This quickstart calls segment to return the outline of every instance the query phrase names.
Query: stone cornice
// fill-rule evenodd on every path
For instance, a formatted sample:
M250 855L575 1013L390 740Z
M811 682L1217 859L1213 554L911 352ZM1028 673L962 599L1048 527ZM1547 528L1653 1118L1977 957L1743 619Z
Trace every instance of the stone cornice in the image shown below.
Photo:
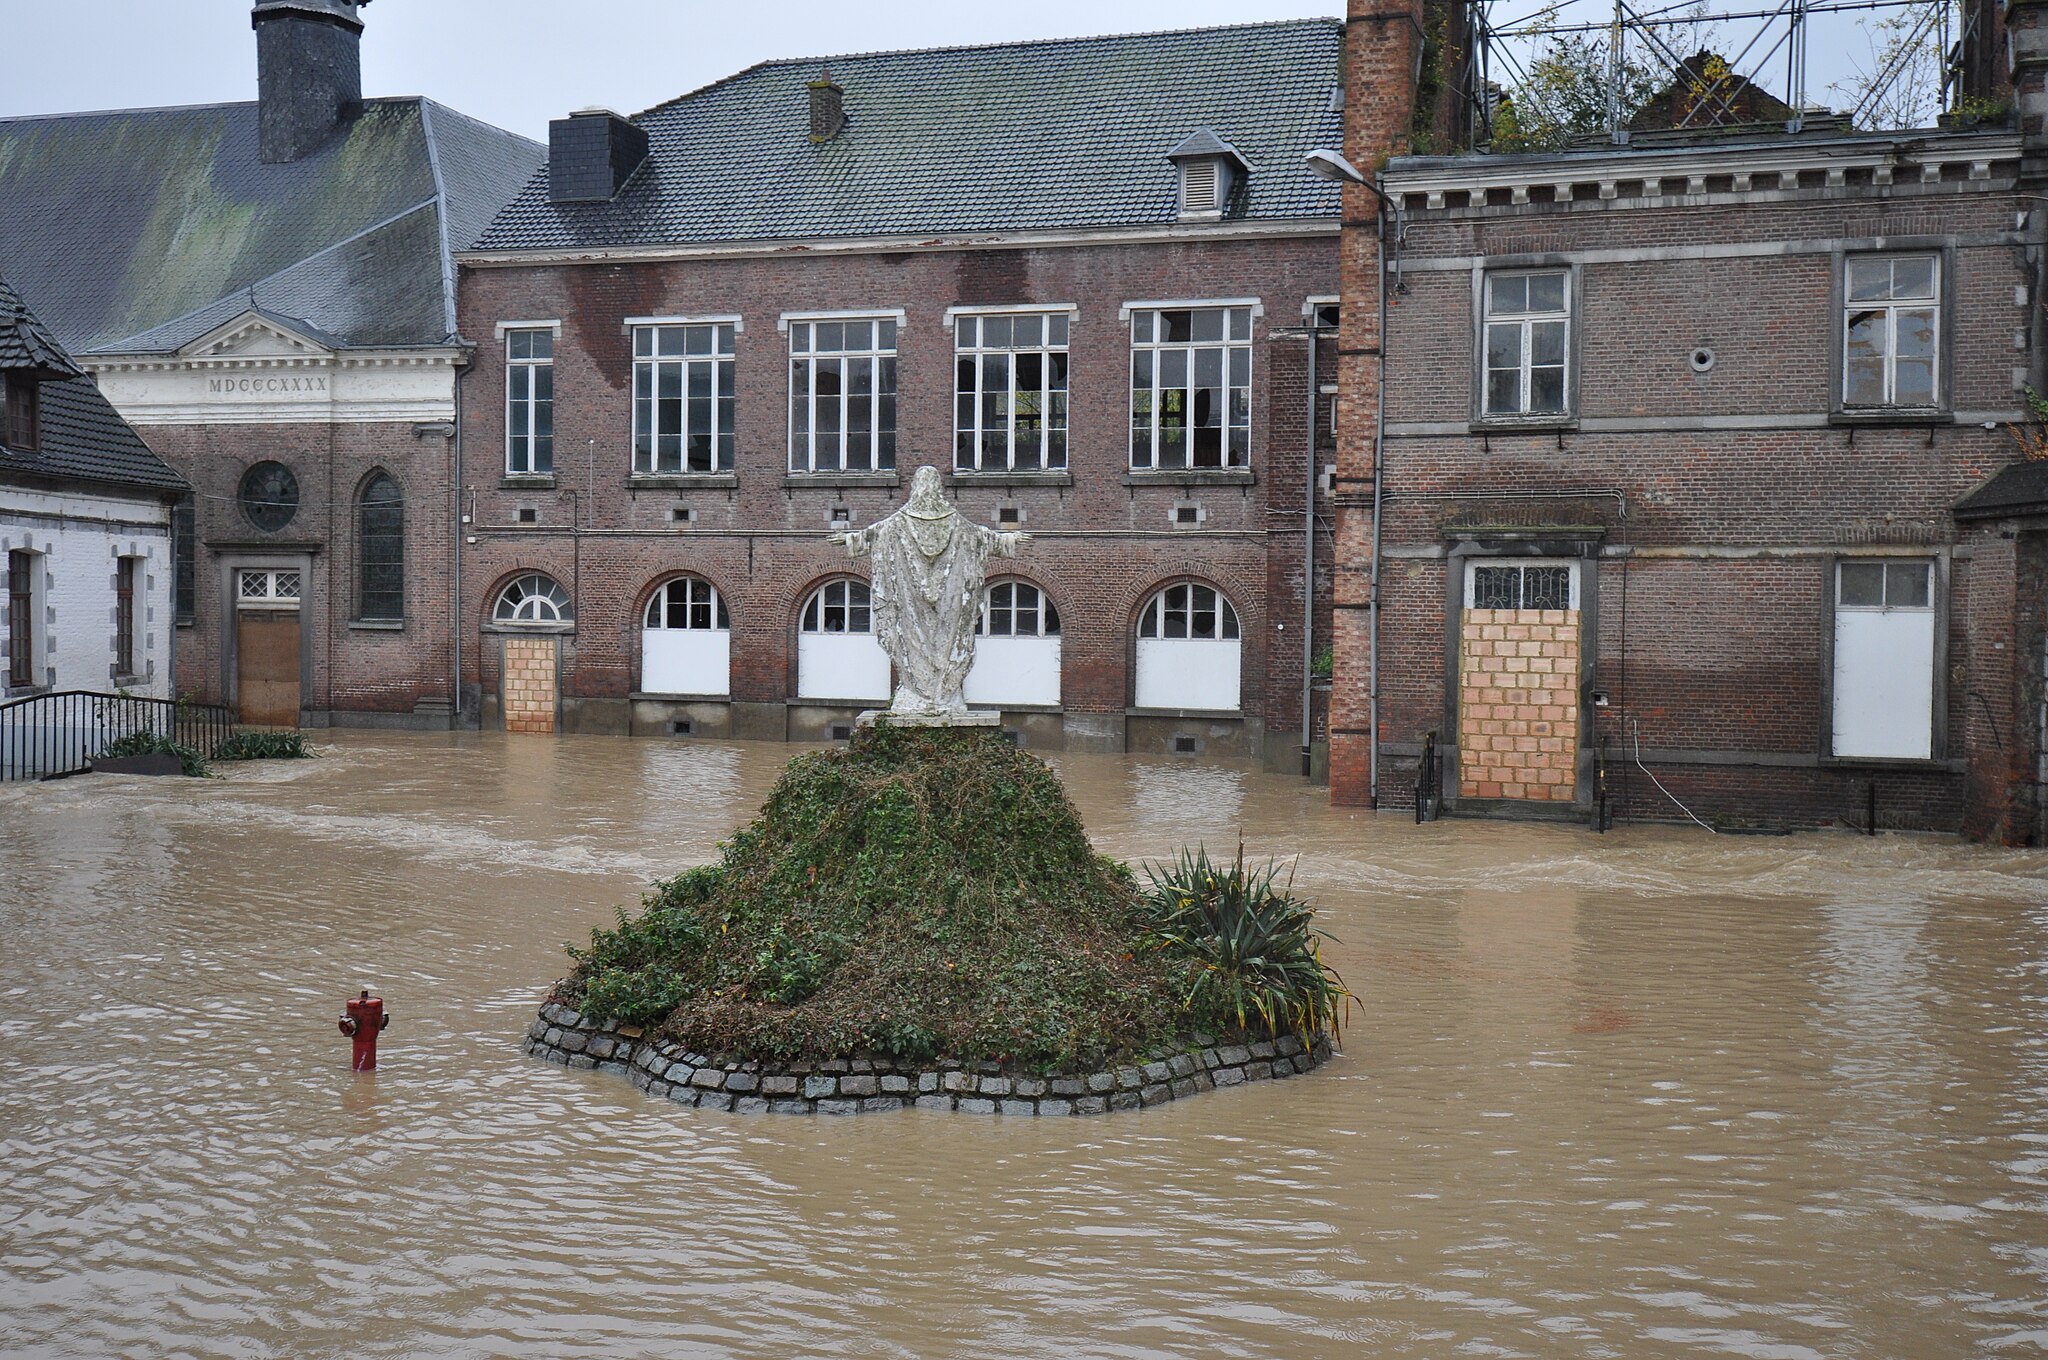
M425 350L357 350L309 353L302 355L230 355L224 356L157 354L142 355L100 354L80 356L80 364L93 373L157 372L183 372L209 370L290 370L294 369L363 370L386 368L411 368L456 367L467 363L468 351L454 346Z
M1590 186L1598 200L1634 206L1736 201L1808 191L1850 188L1882 189L1967 182L1988 185L2003 166L2002 177L2016 175L2021 152L2019 136L2003 132L1805 141L1727 146L1621 148L1551 155L1471 156L1395 159L1382 174L1382 185L1410 211L1483 208L1492 192L1506 190L1511 205L1565 206Z

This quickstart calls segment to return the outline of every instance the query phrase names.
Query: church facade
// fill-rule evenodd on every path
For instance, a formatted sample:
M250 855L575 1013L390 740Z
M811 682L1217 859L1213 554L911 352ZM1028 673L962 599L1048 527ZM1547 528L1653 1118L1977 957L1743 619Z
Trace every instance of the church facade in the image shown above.
M595 110L553 124L548 169L460 259L459 319L478 356L461 385L464 704L489 728L806 740L842 736L891 686L865 570L830 535L873 523L902 503L915 469L932 466L969 522L1032 535L1024 554L992 564L968 702L992 710L1030 747L1248 757L1297 771L1321 741L1328 535L1311 502L1331 441L1328 381L1335 364L1338 196L1302 159L1341 136L1340 24L1315 21L1183 33L769 63L630 119Z

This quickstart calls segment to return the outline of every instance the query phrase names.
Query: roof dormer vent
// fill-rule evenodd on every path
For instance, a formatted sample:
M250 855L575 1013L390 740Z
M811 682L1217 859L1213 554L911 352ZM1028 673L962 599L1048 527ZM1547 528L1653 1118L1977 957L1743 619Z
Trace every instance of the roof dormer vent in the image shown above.
M1195 131L1166 155L1179 169L1179 216L1183 219L1212 220L1221 218L1237 183L1248 175L1249 163L1233 148L1206 127Z

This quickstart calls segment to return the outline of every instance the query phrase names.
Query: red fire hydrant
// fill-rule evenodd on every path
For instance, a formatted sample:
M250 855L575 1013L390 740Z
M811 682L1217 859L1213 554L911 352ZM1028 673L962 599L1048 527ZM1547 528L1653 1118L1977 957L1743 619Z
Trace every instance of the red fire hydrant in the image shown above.
M390 1023L390 1016L384 1012L382 998L373 997L368 989L363 988L359 997L346 1003L345 1013L338 1022L340 1032L352 1039L352 1070L358 1072L376 1070L376 1050L378 1034Z

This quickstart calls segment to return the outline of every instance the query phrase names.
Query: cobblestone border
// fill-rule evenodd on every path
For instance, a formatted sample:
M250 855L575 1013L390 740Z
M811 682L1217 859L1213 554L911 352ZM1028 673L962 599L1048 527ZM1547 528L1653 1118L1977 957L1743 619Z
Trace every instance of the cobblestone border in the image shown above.
M1246 1044L1204 1044L1188 1050L1156 1053L1143 1063L1089 1074L1053 1077L1005 1075L995 1063L940 1062L929 1068L902 1067L887 1059L839 1059L785 1067L755 1062L720 1064L674 1045L650 1040L638 1026L608 1027L553 1000L543 1006L522 1044L523 1051L564 1067L626 1075L636 1088L686 1106L734 1111L837 1115L912 1108L983 1114L1063 1116L1097 1114L1155 1106L1204 1091L1306 1073L1328 1059L1332 1050L1326 1035L1307 1046L1295 1036Z

